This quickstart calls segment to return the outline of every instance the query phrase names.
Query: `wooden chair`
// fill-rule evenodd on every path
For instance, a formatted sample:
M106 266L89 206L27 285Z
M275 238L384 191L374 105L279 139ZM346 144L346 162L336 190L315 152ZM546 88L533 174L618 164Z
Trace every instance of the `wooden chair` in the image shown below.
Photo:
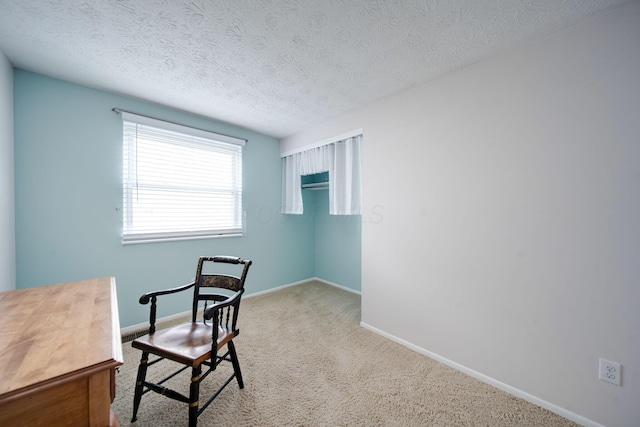
M135 422L142 395L150 391L156 392L189 405L189 426L196 426L197 418L229 383L236 378L240 389L244 388L241 372L233 340L240 333L236 326L241 298L247 273L252 262L237 257L221 256L213 257L200 257L194 282L176 288L146 293L138 300L142 304L148 304L151 300L150 315L150 325L148 334L134 340L132 346L142 351L135 389L132 422ZM190 322L166 329L156 331L156 303L159 296L178 293L193 288L192 318ZM199 409L199 384L224 360L232 363L233 373ZM156 383L146 382L146 375L148 367L165 359L185 365L172 374ZM190 367L192 371L189 396L184 395L161 384ZM215 267L222 267L219 263L237 265L237 269L242 271L240 276L225 274L203 274L203 268L206 262L213 262ZM149 353L158 356L157 360L149 361ZM228 350L222 355L218 354L226 346ZM203 375L202 364L206 367Z

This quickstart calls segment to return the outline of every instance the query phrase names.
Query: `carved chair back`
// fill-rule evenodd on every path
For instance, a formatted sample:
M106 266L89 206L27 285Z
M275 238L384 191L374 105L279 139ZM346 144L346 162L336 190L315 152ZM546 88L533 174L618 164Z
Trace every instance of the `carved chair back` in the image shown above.
M195 280L192 313L192 322L196 322L200 314L206 311L207 306L209 302L213 303L226 300L230 295L230 293L244 292L245 279L250 266L252 262L238 257L220 256L214 256L212 257L200 257L198 263ZM222 327L226 327L229 330L236 330L236 325L240 302L240 298L238 298L236 303L221 310L218 314L219 320L218 324ZM227 265L236 266L241 273L238 275L216 272L210 273L206 271L206 267L212 265L208 263L213 263L213 269L222 270L222 265ZM200 307L202 302L204 302L204 306Z

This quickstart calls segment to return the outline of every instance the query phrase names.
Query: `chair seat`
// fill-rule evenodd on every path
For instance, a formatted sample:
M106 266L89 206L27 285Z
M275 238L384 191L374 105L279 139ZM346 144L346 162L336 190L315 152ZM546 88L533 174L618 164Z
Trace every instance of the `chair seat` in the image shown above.
M211 324L195 323L190 322L173 327L157 331L153 334L149 334L136 339L132 343L132 347L194 367L211 358L212 328ZM222 327L218 327L217 349L220 349L232 339L237 334Z

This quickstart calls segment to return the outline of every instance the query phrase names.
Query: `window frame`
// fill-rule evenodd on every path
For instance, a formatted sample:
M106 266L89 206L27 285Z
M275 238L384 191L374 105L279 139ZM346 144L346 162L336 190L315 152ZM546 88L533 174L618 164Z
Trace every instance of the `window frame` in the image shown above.
M132 244L164 241L243 236L245 232L245 217L243 207L243 150L246 140L182 125L124 111L120 111L122 116L123 160L122 181L122 244ZM141 186L138 168L141 155L136 148L145 143L149 145L163 145L173 150L179 150L183 153L200 150L201 154L216 155L230 164L225 188L216 187L213 183L204 187L200 184L181 183L171 184L173 177L165 178L148 178ZM141 195L162 194L162 202L170 201L174 193L187 194L199 193L208 196L209 210L202 208L203 213L210 212L221 199L227 223L214 226L196 226L186 229L176 219L177 213L160 215L174 216L173 220L165 218L164 229L142 229L142 221L136 225L135 220L136 216L146 216L146 227L151 222L149 212L156 205L150 204L146 213L140 205L137 211L133 197ZM138 133L142 135L153 133L162 137L162 141L154 141L152 136L143 140ZM175 177L181 177L185 170L184 165L181 173L177 160L174 165ZM160 205L160 210L170 208L168 205ZM135 128L135 136L130 135L131 130ZM165 157L163 161L165 167L168 162ZM206 170L201 163L202 172ZM155 167L161 166L158 162Z

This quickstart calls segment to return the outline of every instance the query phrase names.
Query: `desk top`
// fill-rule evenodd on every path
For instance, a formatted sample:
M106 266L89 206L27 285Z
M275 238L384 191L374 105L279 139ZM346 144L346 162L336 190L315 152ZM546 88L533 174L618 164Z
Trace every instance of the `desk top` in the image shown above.
M116 294L115 278L103 278L10 291L0 293L0 402L17 398L49 384L57 384L121 365L123 361Z

